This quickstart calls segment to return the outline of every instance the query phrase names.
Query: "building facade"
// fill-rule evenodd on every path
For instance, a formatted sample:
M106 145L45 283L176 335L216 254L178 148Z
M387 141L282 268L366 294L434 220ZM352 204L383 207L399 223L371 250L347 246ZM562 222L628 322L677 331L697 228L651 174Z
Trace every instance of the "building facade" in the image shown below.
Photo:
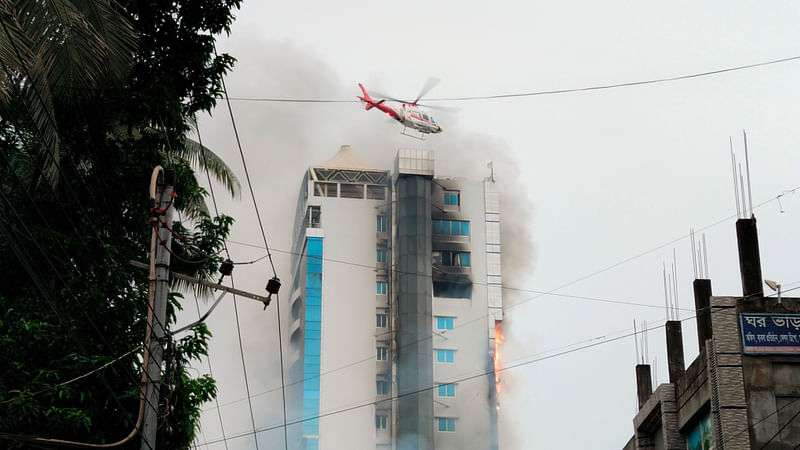
M755 218L738 220L737 229L743 290L743 297L711 296L711 280L699 279L694 281L697 329L700 353L688 368L684 367L681 321L667 321L666 326L669 381L651 390L650 365L638 365L636 369L639 410L633 420L634 435L624 448L628 450L650 449L727 450L765 449L770 450L795 449L800 448L800 298L764 297L763 292Z
M499 202L493 179L473 181L435 177L433 150L399 149L392 171L373 168L361 161L346 145L327 163L309 168L301 187L296 216L292 289L285 309L289 345L287 398L291 449L360 449L497 448L496 388L492 362L496 331L502 318L499 212Z

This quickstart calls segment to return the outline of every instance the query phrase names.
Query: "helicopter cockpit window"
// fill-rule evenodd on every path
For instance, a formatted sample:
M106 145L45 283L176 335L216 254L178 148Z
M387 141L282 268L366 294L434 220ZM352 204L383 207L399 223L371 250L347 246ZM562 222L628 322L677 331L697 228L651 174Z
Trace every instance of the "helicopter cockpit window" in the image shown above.
M423 116L424 120L428 121L429 119L428 115L423 113Z

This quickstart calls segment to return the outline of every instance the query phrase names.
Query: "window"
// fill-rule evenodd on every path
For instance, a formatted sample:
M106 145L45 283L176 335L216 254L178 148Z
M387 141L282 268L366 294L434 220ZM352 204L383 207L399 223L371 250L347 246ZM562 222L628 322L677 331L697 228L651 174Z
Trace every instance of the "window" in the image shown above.
M460 195L459 191L444 191L444 204L451 206L460 206Z
M422 115L424 119L424 120L428 121L429 119L428 115L423 113Z
M388 348L386 347L376 347L377 352L376 353L377 360L382 361L386 361L388 358Z
M433 233L437 234L459 236L470 236L470 227L468 221L454 220L433 220L432 225Z
M386 194L386 190L385 186L377 185L367 185L367 199L378 200L385 200Z
M451 298L471 298L472 286L470 283L466 282L433 281L433 293L434 297Z
M436 354L437 362L442 363L454 363L454 356L455 350L437 349L435 350Z
M455 384L441 384L437 386L437 395L440 397L455 397Z
M380 263L382 263L386 262L386 258L387 254L386 250L377 250L376 253L376 261Z
M376 384L376 391L377 395L385 395L389 393L389 383L386 381L377 381Z
M436 316L436 328L440 330L452 330L454 327L454 317Z
M340 186L340 197L347 198L364 199L364 185L360 184L350 184L342 183Z
M376 294L381 295L386 295L387 291L387 282L383 281L380 281L376 282Z
M314 195L324 197L338 197L338 186L336 183L314 182Z
M316 205L309 206L307 211L305 220L306 222L306 226L312 228L320 228L321 224L320 215L321 217L321 211L320 206Z
M432 251L433 263L440 266L463 267L470 267L471 261L470 252L452 251Z
M376 429L380 430L384 430L387 429L388 420L388 416L384 415L376 415Z
M377 232L386 232L388 223L387 218L388 217L380 215L378 216L377 217Z
M376 327L379 328L386 328L387 326L387 320L388 318L386 314L376 314Z
M437 427L438 431L445 432L455 432L455 424L456 418L449 418L437 417Z
M459 256L460 260L460 265L464 267L470 267L471 263L471 254L468 252L460 252L458 256Z

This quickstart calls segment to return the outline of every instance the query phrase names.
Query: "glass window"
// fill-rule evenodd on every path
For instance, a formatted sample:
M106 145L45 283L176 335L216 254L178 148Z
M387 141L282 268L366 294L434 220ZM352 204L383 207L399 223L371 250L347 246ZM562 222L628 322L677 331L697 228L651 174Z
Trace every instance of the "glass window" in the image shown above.
M446 205L457 206L460 204L459 199L460 195L458 191L445 191L444 194L444 204Z
M441 266L464 267L470 267L471 261L471 257L470 252L446 251L432 251L433 264Z
M384 186L376 185L367 185L367 199L380 200L384 200L386 196L386 189Z
M449 234L456 235L461 235L461 221L452 221L451 224L451 233Z
M376 282L376 293L379 295L386 295L387 291L387 282L383 281L380 281Z
M459 254L459 258L460 266L465 267L470 267L471 261L471 254L468 252L460 252Z
M382 361L384 361L388 359L388 348L386 347L376 347L377 351L376 352L377 360Z
M364 199L364 185L360 184L352 184L342 183L340 186L340 197L347 198Z
M469 221L453 220L432 220L432 230L434 234L438 234L460 236L469 236L470 232Z
M388 217L381 215L377 216L377 231L380 232L386 232L388 223L387 218Z
M387 429L388 420L388 416L384 415L376 415L376 429L382 430L383 429Z
M455 432L455 424L456 418L449 418L437 417L437 427L438 431L445 432Z
M445 234L443 231L443 223L446 221L440 220L433 220L432 223L432 232L435 234Z
M335 183L315 182L314 185L315 190L314 194L315 196L330 197L338 197L338 185Z
M440 397L455 397L455 384L441 384L437 386L437 395Z
M386 314L376 314L376 327L381 328L386 328L387 326L388 318Z
M389 393L389 383L386 381L377 381L376 384L376 391L377 395L385 395Z
M454 327L454 317L438 316L436 318L436 328L440 330L452 330Z
M386 250L377 250L376 253L376 261L379 262L386 262L386 258L387 254Z
M428 115L423 113L422 115L423 115L424 120L428 121L429 119Z
M437 362L442 363L454 363L454 356L455 350L437 349L436 354Z
M433 281L433 293L434 297L453 298L471 298L472 286L470 283L460 283L445 281Z

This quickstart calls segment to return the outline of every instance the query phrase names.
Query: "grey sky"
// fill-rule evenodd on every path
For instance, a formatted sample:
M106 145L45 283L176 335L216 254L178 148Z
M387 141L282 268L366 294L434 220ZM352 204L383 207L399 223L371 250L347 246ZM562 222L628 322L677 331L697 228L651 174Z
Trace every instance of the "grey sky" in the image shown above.
M800 61L782 64L697 79L603 91L502 100L444 103L460 110L436 115L445 131L422 143L399 135L400 126L357 104L291 104L232 102L239 132L280 278L289 281L289 249L297 189L307 166L325 161L343 144L349 144L367 163L388 168L398 147L424 147L436 150L438 175L486 177L486 162L495 160L495 176L504 184L503 212L506 285L545 292L613 265L735 214L728 136L743 161L741 130L747 129L754 203L758 204L800 185L800 131L797 127ZM227 83L231 97L281 97L355 99L358 82L389 95L413 98L429 76L442 78L429 97L472 96L580 87L680 75L800 55L796 32L800 9L796 2L667 2L491 2L284 2L267 6L246 1L229 38L220 39L219 47L239 60ZM502 448L621 448L631 435L635 403L633 339L629 338L505 371L500 418ZM680 307L691 308L692 263L688 238L561 289L556 293L649 304L651 308L558 297L506 291L507 303L523 303L508 310L504 362L521 362L552 354L553 349L630 332L634 318L654 326L664 323L662 262L670 263L676 248ZM263 312L259 304L238 300L250 388L257 429L281 423L275 304ZM211 316L212 359L227 436L251 431L232 307L229 301ZM800 251L797 229L800 217L799 191L772 202L757 209L764 276L790 287L800 286L800 274L789 259ZM710 274L715 295L740 295L733 219L707 229ZM203 142L228 160L244 181L244 174L224 102L211 116L200 119ZM237 218L232 240L260 245L261 239L248 191L238 201L220 197L222 211ZM270 274L264 262L236 269L236 286L261 293ZM650 333L650 357L658 362L658 382L667 381L662 329ZM690 362L698 352L693 320L684 321L685 352ZM221 437L215 410L205 413L203 441ZM282 448L282 434L279 429L257 434L262 448ZM263 250L230 243L235 260L263 256ZM229 441L229 448L252 448L252 436Z

